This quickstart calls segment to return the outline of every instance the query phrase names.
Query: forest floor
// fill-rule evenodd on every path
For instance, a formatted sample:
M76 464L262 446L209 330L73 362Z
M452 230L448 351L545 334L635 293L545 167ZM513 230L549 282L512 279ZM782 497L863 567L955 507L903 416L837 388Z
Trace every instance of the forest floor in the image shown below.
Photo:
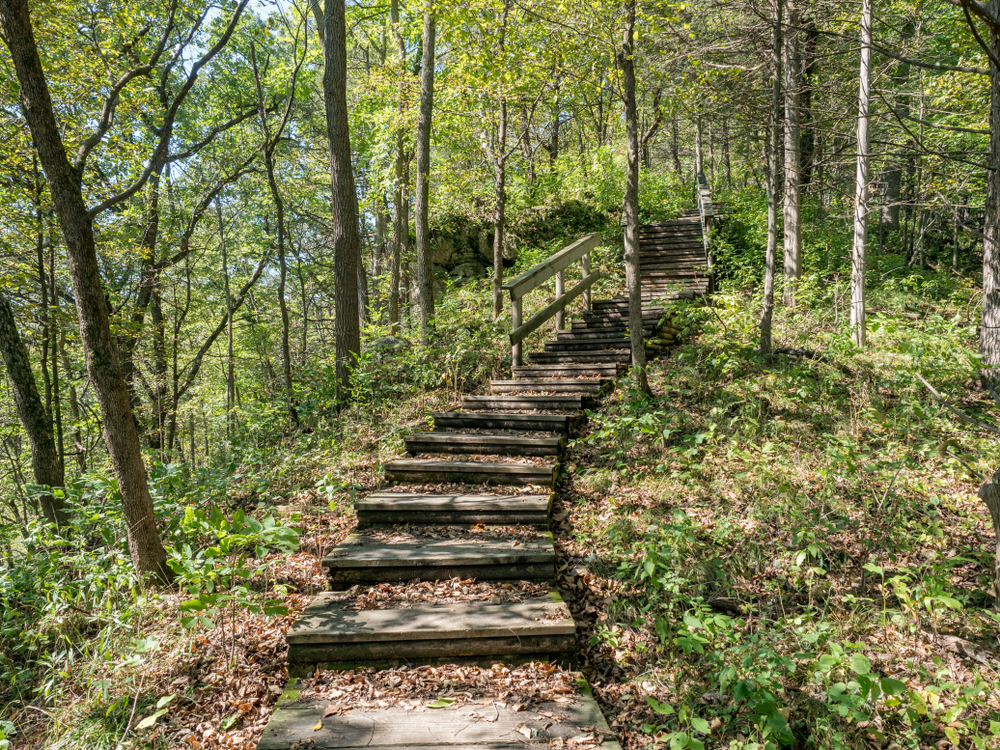
M988 512L976 495L979 484L961 461L991 475L991 443L970 432L931 400L913 373L920 371L960 407L989 422L998 411L968 377L973 332L962 314L963 297L910 291L878 299L871 348L858 353L828 307L809 304L778 314L775 341L822 352L822 358L780 355L762 359L750 346L756 300L739 294L721 296L714 307L687 305L677 308L687 342L648 367L654 397L641 396L625 380L590 418L587 434L572 444L553 510L560 585L578 623L580 666L626 750L653 745L752 748L768 746L871 748L996 747L1000 733L1000 657L989 582L994 541ZM15 747L243 748L254 748L286 680L284 633L309 596L326 585L319 561L354 525L351 500L382 487L381 466L402 451L401 436L434 410L456 403L455 393L442 389L376 407L358 407L340 417L338 436L320 451L296 437L271 470L271 496L231 495L232 506L274 507L303 533L297 553L273 556L257 584L285 593L289 614L271 618L233 607L210 629L181 629L178 594L149 602L132 635L142 638L130 660L70 665L49 707L26 707L16 715ZM383 686L364 668L338 676L337 690L398 691L455 676L453 667L400 670ZM504 675L514 690L529 696L566 684L563 669L530 664ZM473 596L473 584L451 581L430 596ZM489 672L465 670L462 678L481 682ZM406 586L379 596L407 598Z

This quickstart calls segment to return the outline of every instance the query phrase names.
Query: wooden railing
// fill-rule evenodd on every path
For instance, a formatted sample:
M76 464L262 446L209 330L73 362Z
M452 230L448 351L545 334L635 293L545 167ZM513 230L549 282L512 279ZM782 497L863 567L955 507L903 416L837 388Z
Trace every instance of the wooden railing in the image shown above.
M714 264L711 241L713 220L714 222L715 212L708 183L704 173L699 171L697 175L697 186L696 190L704 244L706 254L709 283L709 292L714 291Z
M600 244L600 233L593 233L578 240L504 285L503 289L510 292L512 318L511 345L511 362L513 366L523 365L521 341L555 315L557 331L564 328L564 308L579 296L584 295L584 303L587 309L591 308L590 287L603 275L598 271L590 272L590 252ZM556 277L555 299L526 321L522 323L522 300L526 294L542 285L552 276ZM567 268L578 260L581 264L581 281L566 292L564 273Z

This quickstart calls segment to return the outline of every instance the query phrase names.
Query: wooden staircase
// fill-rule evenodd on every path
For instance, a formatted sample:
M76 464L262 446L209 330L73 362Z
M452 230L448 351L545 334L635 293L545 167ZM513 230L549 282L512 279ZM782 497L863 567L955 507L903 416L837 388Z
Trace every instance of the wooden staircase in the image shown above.
M463 397L461 410L433 414L430 429L403 437L408 455L384 466L387 482L404 486L376 493L354 503L360 528L323 558L332 590L316 597L288 633L290 675L303 676L334 665L543 660L574 664L576 626L555 585L556 553L549 529L553 494L568 440L630 362L625 299L600 300L521 364L519 331L538 328L538 315L522 325L516 315L511 379L491 381L487 394ZM377 710L339 706L331 717L329 701L297 692L306 683L294 681L278 703L258 750L288 750L299 747L393 750L432 746L463 750L512 750L525 744L563 746L565 738L597 737L582 747L621 750L588 689L580 690L571 700L527 707L491 704L489 722L468 705L450 706L446 699L436 711L415 711L391 704ZM654 299L703 293L707 286L705 257L698 255L694 240L698 222L685 219L645 230L643 252L652 270L642 275L644 335L660 335L664 309L648 304ZM454 580L505 583L495 585L539 587L529 596L505 602L467 601L372 609L356 607L357 593L404 583ZM589 255L584 260L584 281L542 312L554 315L560 300L577 296L599 275L589 273ZM553 257L549 270L581 256L590 245L581 241ZM511 283L537 285L544 276L536 267ZM441 685L442 697L454 688Z

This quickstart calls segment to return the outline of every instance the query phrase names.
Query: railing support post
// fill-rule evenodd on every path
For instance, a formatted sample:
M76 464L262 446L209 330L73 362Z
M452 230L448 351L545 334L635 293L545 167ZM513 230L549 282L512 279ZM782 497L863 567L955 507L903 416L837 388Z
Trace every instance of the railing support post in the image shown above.
M564 280L564 271L557 271L556 276L555 291L556 299L560 299L563 295L565 291ZM556 313L555 320L555 327L557 332L564 330L565 310L560 310Z
M522 298L512 299L512 306L511 310L512 318L512 332L517 330L522 325ZM522 344L519 342L511 346L511 366L522 366Z
M591 270L590 257L590 251L584 254L581 260L582 264L582 277L587 278L590 274ZM589 312L591 311L591 293L589 287L583 294L583 301L585 309Z

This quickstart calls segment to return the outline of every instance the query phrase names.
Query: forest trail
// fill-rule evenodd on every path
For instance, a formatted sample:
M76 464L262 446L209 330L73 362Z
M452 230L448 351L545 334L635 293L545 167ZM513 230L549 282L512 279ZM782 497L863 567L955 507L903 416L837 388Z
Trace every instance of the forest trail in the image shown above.
M550 528L553 500L568 439L579 433L587 410L596 406L630 364L626 297L598 301L513 371L513 379L492 381L487 395L464 396L461 411L433 413L433 429L403 437L409 458L391 461L384 469L391 488L355 501L359 529L325 557L331 591L318 595L287 634L290 680L257 750L290 750L294 748L381 748L395 750L430 745L458 750L514 748L533 743L569 748L620 749L582 674L558 671L549 664L576 665L577 626L555 583L558 561ZM708 262L699 215L641 228L643 320L649 355L656 356L677 334L653 300L699 296L709 289ZM387 667L350 682L324 677L321 670L341 666ZM434 664L470 664L436 670Z

